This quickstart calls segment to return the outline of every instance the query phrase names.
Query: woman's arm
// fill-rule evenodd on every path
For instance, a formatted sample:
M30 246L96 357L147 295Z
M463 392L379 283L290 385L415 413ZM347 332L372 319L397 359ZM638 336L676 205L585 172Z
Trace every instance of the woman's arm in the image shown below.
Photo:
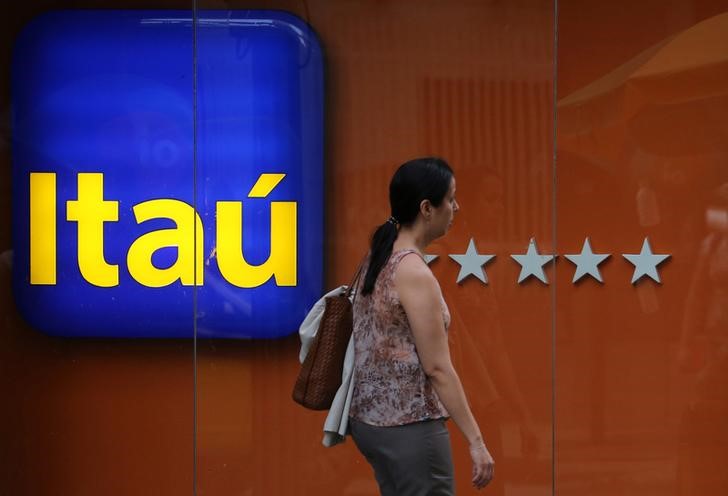
M395 286L412 330L419 359L437 394L450 415L469 443L473 465L473 483L478 487L483 487L492 477L493 461L485 446L480 430L468 404L461 382L452 364L447 337L442 316L441 295L439 286L434 276L420 257L405 256L396 271Z

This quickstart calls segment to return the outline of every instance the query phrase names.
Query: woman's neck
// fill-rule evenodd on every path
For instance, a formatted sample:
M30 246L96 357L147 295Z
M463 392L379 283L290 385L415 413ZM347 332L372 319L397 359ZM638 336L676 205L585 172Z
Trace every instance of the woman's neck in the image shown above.
M430 241L421 230L410 227L401 227L396 240L395 241L393 249L395 250L408 249L415 249L420 255L424 255L425 249L429 245Z

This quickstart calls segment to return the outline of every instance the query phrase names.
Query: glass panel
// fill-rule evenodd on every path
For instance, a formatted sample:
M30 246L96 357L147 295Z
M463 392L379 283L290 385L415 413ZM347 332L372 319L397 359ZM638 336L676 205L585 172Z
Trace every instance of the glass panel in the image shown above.
M728 493L728 425L725 421L728 410L728 324L725 279L727 240L728 175L726 142L728 99L728 5L721 1L590 3L588 13L581 2L559 1L558 103L558 251L578 255L575 265L563 259L560 264L556 343L556 491L561 495L653 494L676 495L720 495ZM603 283L595 280L597 259L584 257L583 244L588 237L594 253L612 255L599 266ZM571 281L581 271L589 271L577 283Z
M2 117L0 229L0 388L2 392L0 488L1 494L191 494L193 489L193 460L192 285L159 279L162 270L175 264L174 249L148 250L171 244L166 240L144 245L151 231L173 227L166 219L143 221L144 217L166 217L176 210L158 199L163 198L185 212L180 200L192 203L192 27L190 2L166 2L167 8L182 9L161 11L121 2L84 2L85 9L73 9L77 2L28 1L4 10L2 36ZM185 264L180 247L178 256L180 272L192 272L192 264ZM191 245L192 235L181 244Z
M290 399L299 368L297 328L311 304L326 290L348 283L364 253L373 228L388 219L387 188L392 173L404 160L433 153L445 157L455 169L461 208L451 232L428 249L438 257L431 265L451 311L450 351L498 469L489 494L550 494L552 466L552 308L555 268L538 264L520 284L521 266L511 255L526 255L531 238L542 255L553 253L553 4L549 2L341 2L227 1L228 11L215 11L218 2L200 1L197 5L197 207L204 217L204 285L200 287L197 329L197 489L200 494L378 494L372 471L350 439L338 447L322 447L324 412L306 411ZM298 202L297 286L287 286L265 274L262 284L253 281L240 256L253 265L263 263L271 250L271 225L277 227L273 202ZM299 171L307 160L315 167L319 144L310 137L317 132L315 70L318 55L300 22L305 22L316 32L325 63L324 173ZM450 421L458 494L471 489L469 452L463 437ZM466 254L471 239L478 253L496 255L484 268L458 282L462 266L448 255ZM286 174L265 199L250 194L261 174ZM314 290L302 310L286 299L298 289ZM299 18L284 25L273 11L284 11ZM320 217L326 220L323 233L307 226ZM535 252L523 264L538 263ZM298 41L292 40L291 30L300 30Z

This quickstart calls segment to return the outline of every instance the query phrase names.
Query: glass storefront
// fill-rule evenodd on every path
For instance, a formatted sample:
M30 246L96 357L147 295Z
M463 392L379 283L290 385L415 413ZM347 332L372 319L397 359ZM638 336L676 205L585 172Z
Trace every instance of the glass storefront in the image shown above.
M290 398L299 367L297 326L321 294L352 279L374 228L389 218L387 184L397 165L416 156L446 157L457 177L459 210L451 231L429 247L430 263L453 317L448 338L452 357L496 465L495 478L483 494L524 495L641 494L724 495L728 484L723 466L728 460L728 303L722 281L728 258L728 1L631 2L257 1L198 0L187 2L24 2L3 18L2 107L4 111L0 213L1 381L5 401L0 418L0 494L378 495L371 469L350 440L333 448L322 447L324 413L305 410ZM472 494L468 445L450 421L458 494Z

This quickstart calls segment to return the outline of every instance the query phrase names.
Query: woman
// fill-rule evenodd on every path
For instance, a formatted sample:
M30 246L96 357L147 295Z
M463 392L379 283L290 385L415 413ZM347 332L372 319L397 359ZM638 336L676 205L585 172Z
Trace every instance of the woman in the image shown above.
M449 437L444 420L451 417L469 442L472 461L472 484L480 490L493 478L494 463L467 402L460 380L451 363L446 331L450 316L437 281L424 260L424 252L429 243L447 232L459 207L455 198L455 181L452 170L444 160L437 158L421 158L404 163L395 173L390 184L391 217L375 231L354 304L354 330L355 366L353 394L349 413L352 436L357 446L372 466L382 495L454 495L454 481Z

